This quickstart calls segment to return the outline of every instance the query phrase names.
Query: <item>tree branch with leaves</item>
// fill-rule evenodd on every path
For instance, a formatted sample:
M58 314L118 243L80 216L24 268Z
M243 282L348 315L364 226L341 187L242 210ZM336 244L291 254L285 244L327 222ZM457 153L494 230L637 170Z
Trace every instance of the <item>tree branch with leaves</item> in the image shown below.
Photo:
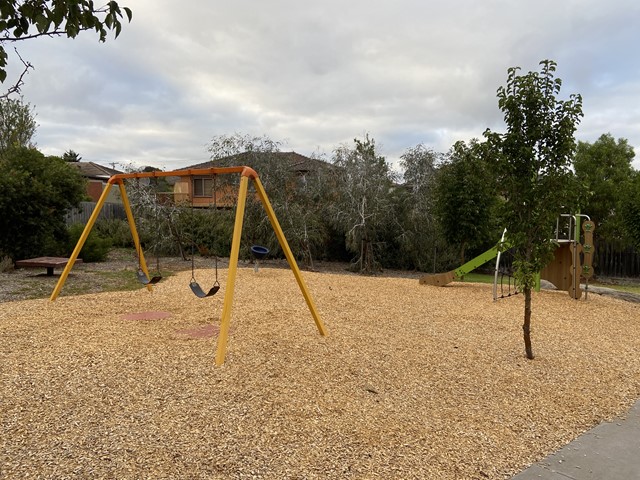
M124 18L130 22L132 18L132 11L127 7L120 7L116 1L111 1L97 8L92 0L0 0L0 82L5 82L7 75L8 56L4 44L12 43L44 37L65 36L69 38L74 38L82 31L94 30L98 35L100 42L105 42L109 31L113 31L116 38L120 35ZM32 65L18 55L24 66L23 70L17 81L7 91L3 97L19 92L24 81L24 77Z

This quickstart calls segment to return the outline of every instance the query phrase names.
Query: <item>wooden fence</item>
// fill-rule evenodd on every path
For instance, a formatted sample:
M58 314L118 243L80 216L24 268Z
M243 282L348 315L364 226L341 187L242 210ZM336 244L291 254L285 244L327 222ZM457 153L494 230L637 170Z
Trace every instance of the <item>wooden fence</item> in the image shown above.
M74 209L66 215L66 221L67 225L78 223L86 224L88 221L96 205L96 202L81 202L78 209ZM100 219L126 219L126 214L123 205L111 203L105 203L98 217Z
M595 254L593 263L596 276L615 277L640 277L640 252L632 248L622 248L609 243L595 241Z

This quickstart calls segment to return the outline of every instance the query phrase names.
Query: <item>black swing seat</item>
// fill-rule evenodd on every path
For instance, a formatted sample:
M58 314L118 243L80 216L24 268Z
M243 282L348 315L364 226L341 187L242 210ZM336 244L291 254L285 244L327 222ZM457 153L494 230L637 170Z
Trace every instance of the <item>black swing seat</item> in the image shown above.
M138 281L143 285L147 285L151 284L152 285L156 284L162 279L162 275L156 275L149 279L145 273L140 269L137 274Z
M205 292L195 280L192 280L189 285L192 291L196 296L200 298L204 298L212 296L216 294L220 290L220 286L217 281L208 292Z

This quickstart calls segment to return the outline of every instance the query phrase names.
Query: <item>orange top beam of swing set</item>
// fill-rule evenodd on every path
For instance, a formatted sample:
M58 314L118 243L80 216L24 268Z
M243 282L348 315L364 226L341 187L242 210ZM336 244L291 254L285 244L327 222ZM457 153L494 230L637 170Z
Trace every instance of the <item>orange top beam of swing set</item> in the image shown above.
M139 178L151 178L177 176L205 176L210 175L241 174L241 176L253 179L259 178L257 172L250 167L246 166L239 166L237 167L214 167L203 169L188 169L169 171L163 171L145 172L118 174L111 176L107 183L114 184L121 180Z

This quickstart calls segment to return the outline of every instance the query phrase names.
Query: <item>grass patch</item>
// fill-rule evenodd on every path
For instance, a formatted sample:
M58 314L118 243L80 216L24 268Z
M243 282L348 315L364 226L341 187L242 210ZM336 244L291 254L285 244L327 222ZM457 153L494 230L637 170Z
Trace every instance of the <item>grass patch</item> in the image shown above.
M132 291L145 287L137 279L136 272L123 270L121 271L105 271L95 272L95 273L99 279L99 284L101 287L101 291L105 292L120 291Z
M100 286L100 291L104 292L121 291L130 291L137 290L141 288L146 288L138 280L136 272L129 270L123 270L119 271L100 271L92 272L97 278L96 284ZM163 278L167 278L175 274L174 272L168 271L163 271L162 274ZM153 275L152 271L149 275Z
M464 282L478 283L493 284L494 280L494 275L473 272L464 276Z
M593 282L589 285L604 287L609 288L620 291L638 294L640 294L640 284L634 283L611 283Z
M615 282L616 283L598 282L590 282L589 285L609 288L620 291L638 294L640 294L640 284L634 281L634 279L630 279L626 281L622 279ZM464 282L478 283L493 284L494 276L490 274L473 272L464 276Z
M23 285L15 289L10 293L18 295L24 299L32 299L45 298L49 296L52 290L52 286L41 284L36 283L28 285Z

